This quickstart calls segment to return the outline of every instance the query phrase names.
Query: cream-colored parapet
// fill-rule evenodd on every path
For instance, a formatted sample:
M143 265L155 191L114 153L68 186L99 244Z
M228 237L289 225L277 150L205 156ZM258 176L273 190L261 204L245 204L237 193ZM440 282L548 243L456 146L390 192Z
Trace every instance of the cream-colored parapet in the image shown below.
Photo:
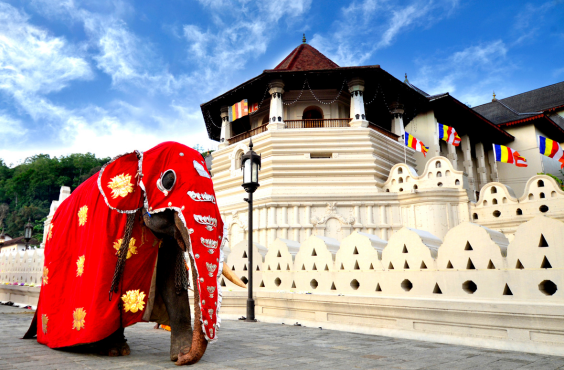
M339 248L339 242L332 238L317 236L312 236L300 244L300 251L296 254L294 264L294 278L295 288L299 291L308 291L315 290L328 292L335 289L332 285L332 281L331 277L335 269L334 263L336 254Z
M267 250L265 247L257 243L253 243L253 267L249 266L248 257L248 242L244 240L231 247L231 251L226 261L229 268L247 284L248 278L248 271L251 267L253 270L253 287L259 287L262 279L262 269L264 260ZM229 289L242 289L222 277L220 282L221 286L225 286Z
M544 175L538 175L530 178L527 182L522 196L518 199L511 188L499 182L488 183L480 190L480 197L477 203L472 203L470 209L472 222L503 232L511 241L518 226L527 221L539 215L546 215L556 219L564 220L564 192L560 186L552 177Z
M437 260L437 266L439 270L445 270L449 269L458 270L484 270L488 269L495 270L503 269L507 268L506 263L504 258L507 254L507 247L509 242L505 236L501 233L473 223L468 222L464 222L448 232L442 245L439 250L439 254Z
M295 241L277 238L270 246L266 255L262 270L263 279L266 289L275 290L284 290L288 291L292 289L294 265L294 259L300 248L300 244Z

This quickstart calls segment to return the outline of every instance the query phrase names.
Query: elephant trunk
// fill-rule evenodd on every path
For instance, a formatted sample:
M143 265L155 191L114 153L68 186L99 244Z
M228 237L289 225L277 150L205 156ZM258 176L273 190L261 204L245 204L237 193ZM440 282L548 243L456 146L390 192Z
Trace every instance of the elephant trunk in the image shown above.
M197 363L205 353L208 343L208 342L204 335L201 320L201 312L199 304L200 299L199 294L199 289L194 286L194 326L192 343L188 353L184 353L186 348L180 351L176 365L189 365ZM191 269L193 281L198 281L194 261L190 254Z
M201 308L199 304L200 300L199 291L197 284L198 278L196 270L195 263L191 254L189 254L190 262L191 266L192 280L196 286L194 286L194 324L192 344L190 348L187 347L181 348L176 365L189 365L197 363L205 353L208 343L208 342L203 333ZM180 234L181 238L176 239L186 252L190 245L190 240L188 231L176 213L175 215L175 225Z

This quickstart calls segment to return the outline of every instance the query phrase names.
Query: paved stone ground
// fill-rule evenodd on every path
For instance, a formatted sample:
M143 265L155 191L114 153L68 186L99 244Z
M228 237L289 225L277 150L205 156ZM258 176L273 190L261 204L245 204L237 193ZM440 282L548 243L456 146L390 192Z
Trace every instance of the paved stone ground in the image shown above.
M293 370L306 369L435 369L453 370L458 369L507 369L540 370L564 369L564 357L537 355L424 342L311 328L259 323L251 323L223 320L219 341L209 347L202 360L191 368L202 369L278 369L289 368ZM126 335L132 351L130 356L112 358L91 354L75 353L50 349L32 340L21 340L32 318L31 311L0 305L0 369L31 369L35 370L64 369L154 369L177 368L168 358L170 334L162 330L153 330L153 324L143 323L126 329Z

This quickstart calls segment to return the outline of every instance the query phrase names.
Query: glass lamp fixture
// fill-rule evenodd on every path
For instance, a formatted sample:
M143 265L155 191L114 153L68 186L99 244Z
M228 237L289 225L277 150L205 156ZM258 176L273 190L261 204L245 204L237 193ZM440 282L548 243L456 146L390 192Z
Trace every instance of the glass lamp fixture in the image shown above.
M29 217L28 220L28 221L24 227L24 237L26 241L26 244L32 238L33 224L32 226L31 221Z
M252 150L253 146L252 140L251 138L249 145L249 151L242 156L241 160L241 164L243 171L243 187L247 193L253 193L260 185L258 181L258 173L261 167L261 156Z

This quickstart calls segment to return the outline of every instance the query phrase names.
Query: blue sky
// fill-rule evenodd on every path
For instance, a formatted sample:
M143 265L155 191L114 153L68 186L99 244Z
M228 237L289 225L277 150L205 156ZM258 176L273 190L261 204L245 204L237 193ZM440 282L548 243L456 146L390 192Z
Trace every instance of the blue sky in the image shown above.
M378 64L402 81L405 72L412 83L432 94L448 91L460 100L473 106L490 101L493 90L501 98L564 80L564 1L499 1L285 0L207 0L131 1L123 0L71 1L38 0L0 1L0 158L14 165L29 156L40 153L59 155L89 151L101 156L112 156L135 149L146 150L164 140L176 140L191 146L198 144L205 148L213 148L216 144L208 140L199 105L274 66L301 42L302 33L306 33L308 42L341 66Z

